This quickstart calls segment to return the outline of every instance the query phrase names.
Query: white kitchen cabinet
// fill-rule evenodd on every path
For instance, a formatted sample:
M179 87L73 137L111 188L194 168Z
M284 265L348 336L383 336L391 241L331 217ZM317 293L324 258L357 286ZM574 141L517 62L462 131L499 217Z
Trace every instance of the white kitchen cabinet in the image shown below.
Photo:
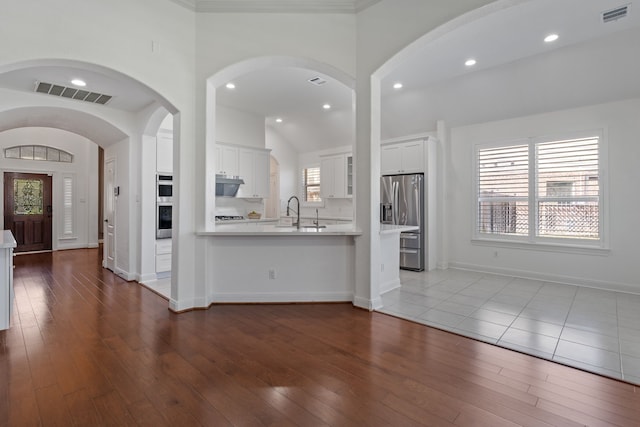
M167 173L171 174L173 171L173 139L172 135L159 134L156 139L156 171L162 173Z
M156 273L169 272L171 271L171 263L172 243L171 239L156 240Z
M347 158L352 156L349 154L342 154L338 155L334 155L321 158L320 172L321 186L320 191L322 199L337 198L343 198L352 197L352 185L351 188L351 194L348 194L347 163ZM353 182L353 176L350 181Z
M13 251L16 246L16 242L12 234L9 230L4 230L0 235L0 330L9 329L12 311L14 303L13 270Z
M217 144L216 147L216 174L219 174L227 176L235 176L239 175L239 151L238 147L229 146L221 144Z
M242 198L268 198L270 189L270 150L250 149L239 149L238 164L238 175L244 180L244 184L241 185L236 196Z
M381 146L381 175L389 174L416 173L425 172L425 162L424 139L386 145Z

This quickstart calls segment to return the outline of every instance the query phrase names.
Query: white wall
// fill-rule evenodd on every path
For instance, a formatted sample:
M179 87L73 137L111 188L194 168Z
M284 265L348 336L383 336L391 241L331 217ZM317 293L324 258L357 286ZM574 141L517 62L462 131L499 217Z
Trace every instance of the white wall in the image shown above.
M298 153L291 143L270 126L266 126L266 148L271 149L271 155L279 162L280 180L280 211L283 212L282 207L283 201L286 205L286 200L293 195L298 194L298 186L297 188L299 174L298 171Z
M206 93L205 80L232 65L251 59L269 57L298 58L302 64L307 58L343 73L355 74L355 16L347 14L198 14L196 18L197 24L197 107L204 109L206 104ZM194 297L193 304L207 304L217 285L217 280L222 280L216 271L226 270L229 259L218 255L225 252L223 239L203 238L197 248L198 256L196 264L210 267L201 281L207 285L202 288L200 295ZM198 181L211 183L212 177L206 174L215 160L203 143L197 156L202 160L197 164ZM197 127L199 131L198 140L210 144L212 135L205 135L207 117L205 112L198 115ZM200 214L202 227L206 223L204 213L212 210L204 205L206 195L202 194L203 198L197 210ZM262 281L262 272L250 270L256 282ZM293 251L295 256L289 263L302 262L300 251ZM350 274L344 277L344 281L353 281ZM215 141L221 140L216 133Z
M219 105L216 108L216 141L220 143L232 144L258 148L265 148L265 120L264 116Z
M452 226L449 232L451 266L553 280L598 287L640 292L640 283L635 269L638 240L638 230L637 214L640 210L640 193L633 190L634 183L640 182L640 169L637 164L640 157L640 146L637 142L640 131L640 99L622 101L474 125L451 129L451 160L447 198L451 201L447 207ZM522 137L561 134L569 131L592 130L597 128L605 129L608 159L605 169L608 173L608 191L603 196L609 203L609 215L605 217L605 228L609 229L607 237L610 247L609 253L578 253L525 249L510 249L494 245L478 245L471 242L473 219L472 165L474 144L493 141L501 141Z
M52 245L54 250L64 249L94 247L98 247L98 229L97 216L98 194L97 182L98 160L98 148L96 144L89 140L76 134L53 128L39 128L28 127L8 130L0 133L0 171L5 172L18 172L51 173L53 178L52 199L53 216L52 231ZM74 157L72 163L24 160L6 159L3 153L5 148L19 145L43 145L70 152ZM63 175L71 175L74 183L74 237L62 239L61 218L59 214L62 210L62 181ZM0 213L4 207L0 204ZM1 186L0 193L4 192Z

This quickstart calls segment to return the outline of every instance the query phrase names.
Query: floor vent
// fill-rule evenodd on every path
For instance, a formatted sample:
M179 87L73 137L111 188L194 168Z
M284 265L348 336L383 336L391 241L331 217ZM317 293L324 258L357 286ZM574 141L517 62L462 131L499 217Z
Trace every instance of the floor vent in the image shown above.
M80 100L92 103L104 105L108 103L112 98L112 96L76 88L63 86L51 83L41 82L37 82L35 88L35 92L72 99Z
M614 9L609 10L602 13L602 19L603 23L606 23L618 20L627 16L629 11L630 4L626 4L628 5L621 6Z
M319 77L315 77L308 80L309 83L319 86L325 84L327 81Z

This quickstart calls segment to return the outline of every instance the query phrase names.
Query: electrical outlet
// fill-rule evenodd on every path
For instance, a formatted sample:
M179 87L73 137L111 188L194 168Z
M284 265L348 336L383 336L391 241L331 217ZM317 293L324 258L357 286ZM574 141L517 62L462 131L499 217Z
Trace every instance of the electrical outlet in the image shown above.
M269 269L269 279L271 280L275 280L276 278L276 270L274 269Z

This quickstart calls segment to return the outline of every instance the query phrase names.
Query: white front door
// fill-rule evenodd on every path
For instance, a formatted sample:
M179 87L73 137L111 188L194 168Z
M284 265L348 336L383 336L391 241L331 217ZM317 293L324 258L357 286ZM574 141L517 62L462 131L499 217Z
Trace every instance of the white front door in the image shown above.
M115 272L115 210L116 206L115 181L115 159L108 159L105 164L105 174L104 179L105 183L104 202L105 209L104 216L104 237L105 235L104 245L103 266L110 270Z

